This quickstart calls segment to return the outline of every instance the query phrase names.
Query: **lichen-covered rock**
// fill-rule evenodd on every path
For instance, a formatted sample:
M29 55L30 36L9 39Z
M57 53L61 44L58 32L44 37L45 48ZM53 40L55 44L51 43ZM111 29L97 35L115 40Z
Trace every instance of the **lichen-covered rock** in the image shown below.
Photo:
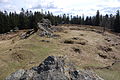
M21 76L23 76L25 72L25 70L23 69L21 69L19 70L14 73L13 73L4 80L20 80Z
M84 70L86 71L77 70L72 66L66 63L65 62L65 58L60 56L61 57L50 56L46 58L39 66L31 68L30 70L25 70L21 69L17 71L14 73L13 73L4 80L104 80L98 76L94 73L90 71Z
M38 27L36 28L39 30L37 30L40 36L44 36L51 37L53 36L53 32L51 28L51 22L47 19L42 19L41 22L38 23Z
M105 80L103 79L98 76L96 76L98 75L93 72L88 70L81 71L83 70L79 71L81 70L75 70L77 71L72 71L70 72L71 78L71 80Z
M44 19L44 17L41 21L42 25L45 27L49 27L50 29L51 25L51 21L48 19Z

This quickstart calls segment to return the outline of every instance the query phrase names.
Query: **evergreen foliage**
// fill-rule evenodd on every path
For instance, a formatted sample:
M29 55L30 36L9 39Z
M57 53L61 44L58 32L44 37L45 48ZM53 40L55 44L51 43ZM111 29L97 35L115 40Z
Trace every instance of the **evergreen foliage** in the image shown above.
M50 20L52 24L52 25L65 24L72 24L85 25L100 26L106 28L108 28L116 32L120 32L120 14L119 9L116 14L116 15L109 14L111 15L106 14L105 16L100 15L100 13L98 9L96 15L97 16L88 16L84 17L84 15L82 16L75 15L77 16L75 16L67 14L59 15L56 16L49 12L49 11L44 13L42 12L34 12L34 13L31 11L26 10L26 11L22 8L20 13L18 14L15 12L6 13L8 12L6 11L2 12L1 10L0 13L0 33L5 33L16 28L21 29L35 29L37 27L37 23L41 21L42 18L46 18Z

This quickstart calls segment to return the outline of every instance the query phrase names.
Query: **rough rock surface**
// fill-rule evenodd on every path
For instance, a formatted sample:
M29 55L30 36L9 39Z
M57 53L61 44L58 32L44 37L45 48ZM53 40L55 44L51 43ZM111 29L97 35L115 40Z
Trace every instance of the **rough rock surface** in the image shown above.
M38 23L38 32L40 36L46 36L50 37L53 36L53 31L51 29L51 22L47 19L42 19L40 23Z
M98 76L93 72L88 70L77 70L72 66L69 65L65 63L65 59L64 57L60 57L50 56L46 58L39 66L31 68L32 69L28 70L21 69L13 73L4 80L104 80Z
M50 21L47 19L43 19L37 24L38 26L37 27L24 33L21 35L20 34L20 39L26 39L27 38L36 32L37 32L39 36L44 37L42 36L53 37L57 36L53 34L53 31L51 27L52 26Z

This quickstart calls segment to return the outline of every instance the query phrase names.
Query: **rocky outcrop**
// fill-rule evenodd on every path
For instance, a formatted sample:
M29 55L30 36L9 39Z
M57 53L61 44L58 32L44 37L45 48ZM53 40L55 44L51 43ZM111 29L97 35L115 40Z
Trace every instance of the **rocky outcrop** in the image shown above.
M36 32L37 32L39 36L43 36L52 37L54 36L53 31L51 28L51 26L52 26L50 21L47 19L43 19L36 25L38 26L33 29L29 30L21 35L20 34L20 39L26 39L27 38Z
M39 66L31 68L32 69L28 70L21 69L13 73L4 80L103 80L103 79L96 75L94 72L86 70L77 70L72 66L68 63L65 62L65 58L64 57L60 57L50 56L46 58Z
M38 27L36 28L38 28L38 32L40 36L46 36L50 37L53 36L53 32L51 28L51 22L47 19L42 19L40 23L38 23Z

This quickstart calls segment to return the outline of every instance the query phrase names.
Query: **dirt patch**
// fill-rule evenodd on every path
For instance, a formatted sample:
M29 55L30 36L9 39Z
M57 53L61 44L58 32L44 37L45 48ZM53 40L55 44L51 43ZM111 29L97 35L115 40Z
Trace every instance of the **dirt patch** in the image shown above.
M75 53L79 53L80 55L81 51L79 48L72 47L74 48L72 48Z
M91 68L94 69L101 69L99 70L105 69L117 71L120 71L120 67L119 69L120 65L120 61L114 61L112 64L104 67L95 67L97 68L93 67Z
M67 31L62 32L66 34L69 32Z
M41 42L51 43L50 42L49 40L41 40Z
M108 46L99 46L98 49L106 52L111 52L112 50L112 48Z
M104 59L110 59L115 60L119 60L119 59L115 53L113 52L107 52L109 53L104 52L102 53L98 53L99 57L100 57Z
M84 34L80 34L80 36L84 36Z
M13 59L19 62L19 61L24 60L24 56L22 54L14 53L13 52L12 57Z
M20 62L26 60L32 59L33 55L34 56L32 52L25 50L21 50L14 52L11 54L11 58L16 61Z
M112 64L111 69L112 70L116 70L120 71L120 60L116 61Z
M86 45L87 42L85 41L79 41L81 42L77 42L77 44Z
M74 44L74 41L70 40L65 40L64 43L67 44Z
M77 28L70 28L70 30L80 30L82 29L75 27Z
M112 40L109 38L105 38L106 41L109 42Z
M35 47L33 48L37 47L37 46L31 43L27 44L26 42L26 44L22 44L19 46L20 45L16 45L22 48L31 48Z
M14 38L18 36L27 31L28 30L20 30L18 31L5 33L4 34L0 34L0 41L5 40L9 40Z
M64 43L67 44L77 44L86 45L88 41L82 38L75 37L68 39L64 40Z
M82 38L80 38L74 42L77 44L86 45L88 41Z
M64 31L62 27L61 29L61 26L52 26L51 29L55 32L63 32Z
M98 54L101 58L106 59L107 57L107 55L99 53Z
M79 37L74 37L71 39L75 40L79 40Z

